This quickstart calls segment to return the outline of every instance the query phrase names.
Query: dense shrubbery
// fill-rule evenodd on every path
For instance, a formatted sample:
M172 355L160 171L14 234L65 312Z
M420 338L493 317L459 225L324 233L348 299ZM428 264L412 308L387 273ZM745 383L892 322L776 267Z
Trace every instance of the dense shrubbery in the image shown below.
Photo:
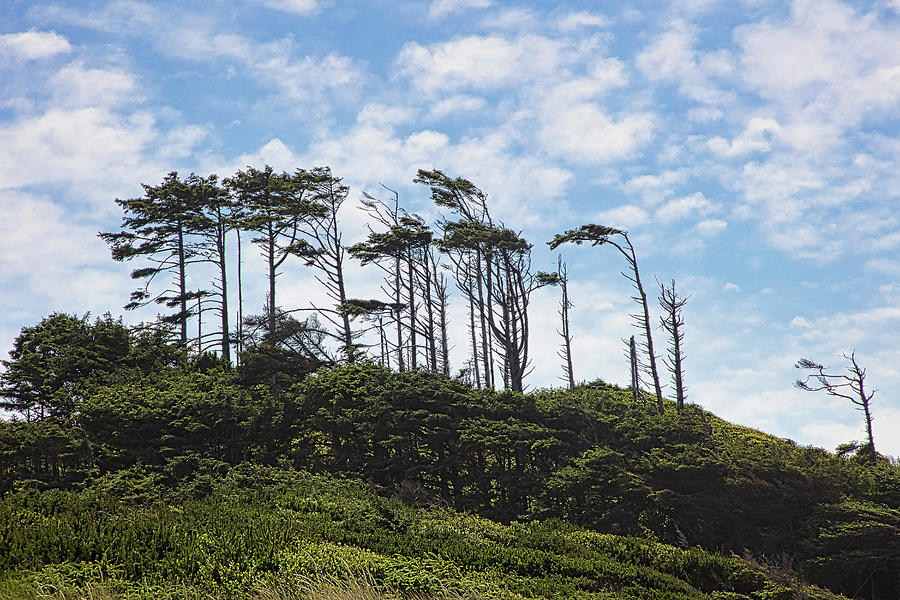
M586 591L597 578L622 598L636 580L647 589L668 589L667 598L696 592L640 571L676 551L655 542L756 556L797 568L811 580L846 594L894 600L900 593L897 535L900 530L900 471L890 464L837 456L724 422L692 405L678 415L671 405L664 415L632 402L630 393L598 382L569 391L543 390L527 394L476 390L461 382L422 371L395 373L368 363L323 369L289 387L247 386L230 367L206 360L191 367L164 366L151 375L134 367L96 380L71 415L28 422L0 422L0 489L5 495L1 520L25 531L35 526L32 544L6 530L0 555L7 568L75 563L116 565L115 577L153 582L177 581L236 590L264 574L278 575L297 540L319 540L296 555L319 557L290 572L306 572L315 561L337 555L379 556L364 564L381 581L406 589L390 578L440 558L464 574L501 569L509 591L567 597L561 590ZM452 527L439 535L408 528L425 518L344 487L340 493L357 497L367 525L353 528L346 513L354 505L312 490L312 481L337 490L328 480L304 479L302 484L271 481L255 492L263 465L355 478L410 505L450 507L501 522L561 519L596 531L645 538L615 544L641 546L649 564L623 554L619 576L575 558L605 538L563 526L478 524L492 531L502 531L508 542L463 541ZM734 586L705 587L681 572L661 571L702 591L747 594ZM191 548L202 548L218 566L199 567ZM228 520L247 524L242 534L226 531ZM441 513L440 520L455 523L470 518ZM241 574L225 585L229 563ZM753 598L782 597L755 589ZM453 570L440 581L459 579ZM55 547L57 538L72 541Z
M119 591L154 590L161 595L193 597L203 594L230 597L304 578L330 576L341 578L367 576L381 590L436 595L448 590L460 597L492 599L543 598L709 599L714 598L837 598L832 594L786 579L774 580L762 568L743 559L712 554L698 549L680 549L642 539L595 533L560 522L501 525L481 518L436 508L418 509L375 495L356 483L244 465L232 469L204 499L169 505L133 506L94 491L8 494L0 503L0 570L18 569L6 582L40 581L64 575L69 584L103 580Z

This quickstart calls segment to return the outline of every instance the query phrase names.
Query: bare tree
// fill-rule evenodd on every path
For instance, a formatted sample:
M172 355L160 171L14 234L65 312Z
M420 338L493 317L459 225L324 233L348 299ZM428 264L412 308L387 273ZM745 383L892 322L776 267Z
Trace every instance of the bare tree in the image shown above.
M868 440L867 452L872 460L876 455L872 427L873 419L870 408L870 403L877 390L866 391L865 386L866 369L860 367L856 360L854 351L848 356L845 352L841 355L851 363L847 368L848 374L834 373L828 373L826 367L807 358L802 358L795 364L795 368L813 371L804 379L799 379L793 384L800 389L807 391L824 391L829 395L849 400L857 409L862 411L865 416Z
M668 356L664 361L671 374L676 396L677 409L679 413L683 411L686 394L683 375L683 362L684 356L681 348L684 336L683 328L684 322L682 310L688 299L677 295L675 280L673 279L669 288L659 282L660 292L659 300L664 316L660 317L661 325L669 334Z
M563 340L558 355L563 360L563 378L567 383L570 391L574 391L575 387L571 347L571 333L569 325L569 311L574 305L569 299L567 286L568 280L566 264L562 261L562 257L558 256L557 280L561 291L561 296L559 314L561 318L561 329L557 331Z
M640 375L640 368L635 337L632 335L627 343L628 347L627 357L629 358L632 396L635 403L643 402L643 394L641 390Z

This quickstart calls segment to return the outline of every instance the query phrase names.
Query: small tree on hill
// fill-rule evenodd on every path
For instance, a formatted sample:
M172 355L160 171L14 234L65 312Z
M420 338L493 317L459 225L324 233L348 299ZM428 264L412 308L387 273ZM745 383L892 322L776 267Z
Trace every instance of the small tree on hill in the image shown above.
M866 369L860 367L855 358L855 351L848 356L845 353L841 355L851 363L847 368L848 374L834 373L828 373L826 367L807 358L802 358L795 364L795 368L813 371L804 379L799 379L793 384L800 389L808 391L825 391L829 395L849 400L857 409L862 411L865 416L868 440L868 446L865 451L872 458L876 457L872 427L873 418L869 407L876 390L867 391L865 385Z

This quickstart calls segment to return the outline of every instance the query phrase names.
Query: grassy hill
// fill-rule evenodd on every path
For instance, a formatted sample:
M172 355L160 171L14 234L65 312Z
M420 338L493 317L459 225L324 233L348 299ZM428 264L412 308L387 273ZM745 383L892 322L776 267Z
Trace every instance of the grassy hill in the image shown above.
M0 424L0 597L173 597L325 598L339 593L461 598L717 598L788 599L848 597L895 600L900 594L900 468L867 454L835 455L723 421L694 405L679 414L670 402L664 415L632 401L630 392L598 382L569 391L541 390L528 394L476 390L460 382L427 372L394 373L370 364L336 366L277 388L245 383L235 371L214 365L103 380L86 392L75 419Z
M205 499L177 504L129 505L92 492L54 492L8 495L0 504L0 559L7 575L0 585L0 596L7 598L77 597L91 593L100 598L323 597L350 589L358 595L504 599L536 598L731 599L832 599L840 596L795 581L740 557L711 554L698 548L682 549L648 540L593 532L559 521L502 524L441 508L415 508L375 495L365 485L331 478L246 466L233 469Z

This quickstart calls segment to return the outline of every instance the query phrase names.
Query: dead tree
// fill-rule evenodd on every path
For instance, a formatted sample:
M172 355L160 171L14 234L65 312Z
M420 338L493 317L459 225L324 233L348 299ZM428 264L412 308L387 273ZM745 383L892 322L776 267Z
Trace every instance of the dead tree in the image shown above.
M869 407L876 390L866 391L865 386L866 369L860 367L856 360L854 351L850 355L842 354L850 363L846 371L850 374L828 373L826 367L806 358L802 358L795 364L795 368L813 371L804 379L799 379L794 382L795 387L807 391L823 391L832 396L847 399L859 410L865 414L868 443L866 451L872 461L876 455L872 427L873 418Z
M682 344L684 336L683 328L684 320L681 311L689 298L677 296L675 280L672 279L670 288L658 282L660 289L659 302L664 314L660 319L661 325L669 334L668 356L664 361L672 376L672 380L676 395L677 409L679 413L683 411L686 394L683 375L683 359Z
M569 325L569 309L575 305L569 300L567 285L568 280L566 264L562 260L561 256L558 256L558 262L557 279L561 292L561 296L559 314L561 318L561 328L558 332L563 339L558 355L563 360L563 377L566 381L570 391L574 391L575 387L571 347L571 333Z
M632 334L628 343L628 354L630 369L632 396L635 403L643 402L643 395L640 389L640 367L635 339Z

